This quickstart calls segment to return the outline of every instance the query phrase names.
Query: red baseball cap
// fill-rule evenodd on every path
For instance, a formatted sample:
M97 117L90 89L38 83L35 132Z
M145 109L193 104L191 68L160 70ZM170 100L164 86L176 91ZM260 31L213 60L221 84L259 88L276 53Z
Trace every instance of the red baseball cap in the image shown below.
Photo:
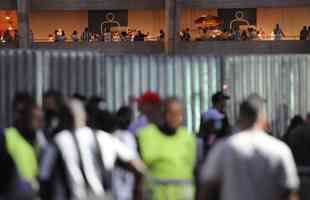
M150 103L151 104L157 104L161 103L161 99L158 93L150 91L146 91L143 95L137 98L136 101L140 104Z

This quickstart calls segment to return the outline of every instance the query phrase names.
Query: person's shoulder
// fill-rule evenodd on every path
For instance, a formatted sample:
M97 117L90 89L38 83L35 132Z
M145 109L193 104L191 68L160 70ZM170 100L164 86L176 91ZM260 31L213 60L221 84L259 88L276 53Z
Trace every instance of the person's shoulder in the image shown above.
M138 137L144 135L151 134L158 129L156 125L154 124L150 124L140 129L139 132Z

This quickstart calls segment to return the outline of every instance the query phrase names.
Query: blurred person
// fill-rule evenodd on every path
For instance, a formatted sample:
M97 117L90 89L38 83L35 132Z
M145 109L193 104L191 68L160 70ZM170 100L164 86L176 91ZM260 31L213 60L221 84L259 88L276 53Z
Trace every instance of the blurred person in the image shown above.
M123 31L122 30L120 37L121 37L121 41L124 42L128 42L128 36L127 32Z
M194 168L196 160L196 144L195 137L182 126L184 112L182 103L177 98L169 98L165 100L163 108L163 121L160 125L151 124L140 130L137 137L138 141L140 156L147 166L149 179L148 185L149 185L151 199L164 200L193 199L195 191L193 183L194 177Z
M7 42L8 43L12 42L14 40L9 30L7 30L4 32L3 39L3 40Z
M282 40L285 35L281 28L280 29L280 25L278 24L276 24L276 26L273 32L274 32L275 36L275 40Z
M165 32L162 30L160 30L159 40L162 41L165 39Z
M233 33L233 39L239 41L241 40L241 35L240 28L238 27L236 27Z
M75 29L71 35L71 38L73 42L78 42L79 40L78 33Z
M110 172L115 166L117 161L134 172L136 176L140 178L144 173L144 166L142 162L135 159L134 153L121 142L109 134L105 132L89 128L86 124L87 116L85 109L82 102L76 99L71 99L66 103L61 121L63 130L55 135L54 145L49 148L47 155L43 160L40 170L40 177L42 181L51 183L49 187L45 187L45 199L53 199L57 200L62 199L82 200L95 198L110 199ZM142 199L142 190L135 190L136 199Z
M146 36L147 35L143 34L141 30L138 30L138 31L134 38L134 41L144 41L144 40Z
M243 29L241 36L241 40L248 40L249 38L246 31L244 30Z
M300 40L307 40L308 35L308 31L306 26L304 26L300 33Z
M217 140L225 137L229 135L230 133L230 126L227 114L226 115L226 111L227 101L231 98L222 92L216 92L212 97L212 107L209 108L207 112L202 113L201 118L201 120L199 132L199 136L203 139L204 143L204 151L207 151Z
M59 40L59 35L58 30L55 30L54 33L54 42L58 42Z
M59 132L60 117L61 111L64 105L64 101L62 96L60 92L53 90L51 90L46 92L43 96L43 107L45 118L45 124L44 133L45 133L48 140L52 139L57 132Z
M93 96L87 101L86 108L88 116L87 125L92 128L97 130L101 130L106 132L108 133L112 133L116 130L117 119L115 115L104 108L104 99L101 98L96 96Z
M191 39L190 29L188 28L186 28L184 33L184 37L183 35L185 41L190 41Z
M87 26L84 30L84 31L81 36L81 40L84 41L85 41L89 42L91 39L91 34Z
M135 180L134 174L133 174L127 170L120 167L116 167L112 173L112 189L114 196L114 200L134 200L133 195ZM128 131L128 127L131 122L133 118L133 111L130 107L121 107L118 111L116 115L118 120L117 127L113 134L115 136L129 148L135 153L136 159L138 159L137 144L134 136Z
M64 42L67 40L66 35L64 30L62 30L61 33L58 38L59 41Z
M31 96L26 93L18 93L15 97L13 102L14 118L13 126L5 129L5 142L8 154L12 159L15 163L17 172L20 179L18 182L27 191L28 195L35 196L39 189L37 175L38 177L38 160L40 147L41 147L39 142L38 131L43 128L44 120L44 116L42 111L34 102Z
M292 137L292 132L297 128L303 125L304 124L304 120L301 115L297 115L293 117L290 122L290 125L289 125L285 134L283 137L283 141L287 143L288 143L288 140L289 142L291 135Z
M138 107L138 111L140 112L140 116L134 121L131 123L128 129L131 133L136 134L138 133L139 129L140 129L146 126L150 123L158 124L159 120L161 111L161 99L159 95L155 92L150 91L146 91L144 94L137 99Z
M307 38L307 40L310 40L310 26L308 26L307 33L308 33Z
M239 127L241 132L219 143L212 149L203 169L203 179L205 184L204 189L205 194L203 199L239 200L248 199L254 200L281 199L287 199L294 200L298 199L297 193L299 186L299 180L296 168L292 154L287 145L273 137L267 134L264 130L267 124L267 117L265 101L266 100L255 94L251 94L240 106Z
M3 200L34 200L35 198L35 194L30 183L25 180L24 179L24 178L20 176L15 164L15 163L7 149L6 140L4 130L0 130L0 164L1 162L0 169L0 199Z

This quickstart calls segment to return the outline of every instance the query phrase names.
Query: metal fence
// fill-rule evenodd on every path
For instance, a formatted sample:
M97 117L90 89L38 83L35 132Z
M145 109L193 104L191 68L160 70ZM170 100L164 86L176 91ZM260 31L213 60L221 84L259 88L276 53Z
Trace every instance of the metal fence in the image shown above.
M88 96L96 95L106 98L107 108L113 111L125 104L129 104L131 98L139 95L148 90L158 91L163 97L172 95L180 97L184 102L186 109L186 125L191 131L196 131L199 126L201 112L207 109L210 104L210 95L220 89L222 81L229 86L228 92L232 98L228 107L228 113L233 123L237 117L239 104L249 93L256 92L268 99L268 114L277 136L283 134L290 118L297 113L306 114L310 109L310 81L308 77L310 73L310 55L263 55L229 56L222 57L199 55L177 55L173 56L157 55L133 55L109 56L93 51L36 50L0 50L0 127L8 126L12 118L10 106L15 92L25 90L34 94L39 102L41 102L43 93L52 88L60 91L65 95L70 95L78 93Z
M310 112L310 79L308 78L310 75L310 55L251 55L249 56L227 56L224 60L224 82L230 87L229 92L232 96L232 100L228 106L230 115L233 120L234 121L238 115L238 107L240 102L249 94L255 92L267 99L267 107L269 119L271 122L275 135L279 136L283 135L290 119L297 114L302 114L304 117L309 110Z
M26 90L36 95L38 101L40 102L44 91L51 89L59 90L65 95L71 95L75 93L79 93L88 96L96 95L106 98L106 102L107 108L113 111L125 104L129 104L129 100L133 97L141 95L144 91L149 90L157 91L162 96L177 96L183 100L186 107L186 125L191 130L195 130L199 127L200 113L202 110L206 110L209 105L209 96L220 88L220 58L216 57L196 56L133 55L117 56L106 56L100 53L92 51L54 51L8 50L1 50L0 71L1 80L0 123L0 127L8 126L11 118L10 106L13 96L16 91Z

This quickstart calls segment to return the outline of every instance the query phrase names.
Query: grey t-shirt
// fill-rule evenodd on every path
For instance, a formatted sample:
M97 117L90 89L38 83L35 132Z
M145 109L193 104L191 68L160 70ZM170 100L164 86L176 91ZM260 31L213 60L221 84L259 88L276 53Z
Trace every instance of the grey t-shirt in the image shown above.
M299 186L299 181L296 168L291 151L284 143L261 131L251 130L250 131L242 132L235 135L226 140L219 143L212 150L203 168L203 179L207 182L216 182L220 184L221 200L266 200L279 199L279 197L285 190L297 190Z

